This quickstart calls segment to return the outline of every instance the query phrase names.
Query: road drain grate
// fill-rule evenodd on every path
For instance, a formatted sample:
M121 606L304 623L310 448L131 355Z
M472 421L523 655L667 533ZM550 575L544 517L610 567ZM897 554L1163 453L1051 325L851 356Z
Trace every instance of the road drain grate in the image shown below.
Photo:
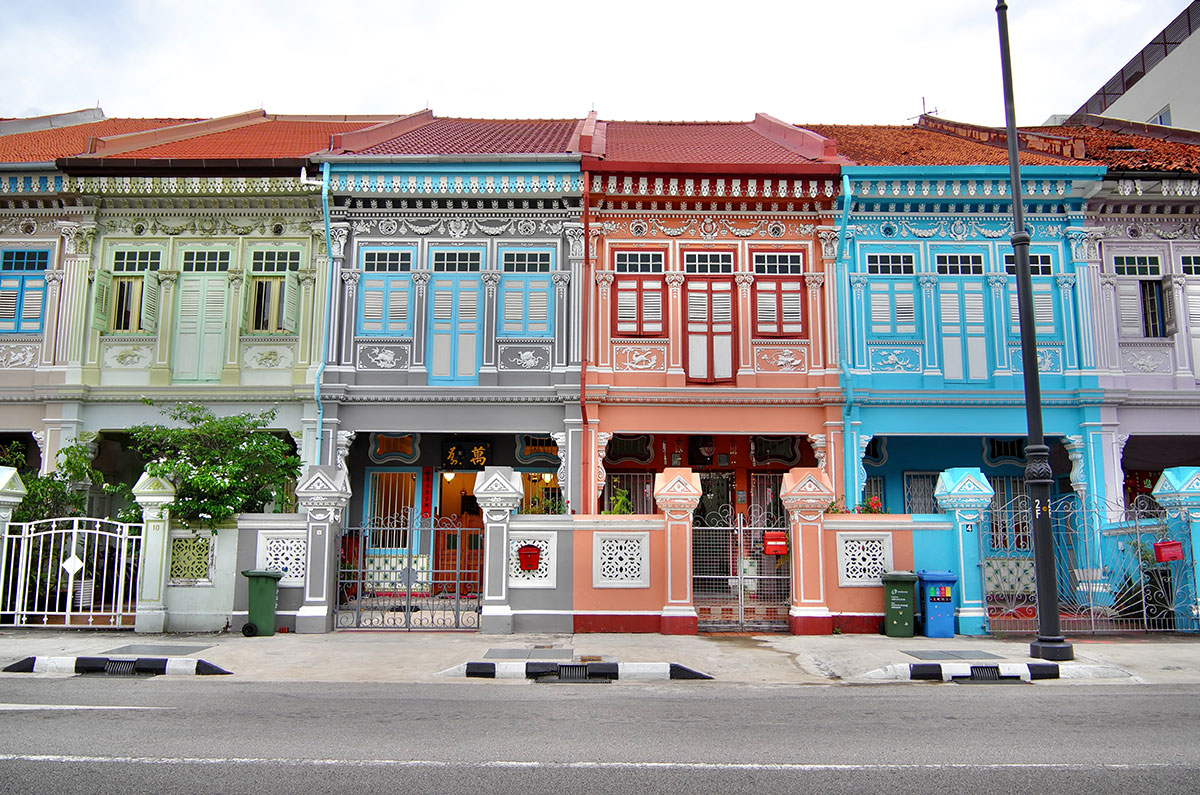
M954 676L951 681L962 684L1013 683L1022 683L1021 676L1002 675L998 665L971 665L969 676Z
M588 681L588 664L560 664L558 667L558 680L564 682L584 682Z
M136 660L109 660L105 663L104 672L106 675L127 676L132 676L136 675L135 668Z

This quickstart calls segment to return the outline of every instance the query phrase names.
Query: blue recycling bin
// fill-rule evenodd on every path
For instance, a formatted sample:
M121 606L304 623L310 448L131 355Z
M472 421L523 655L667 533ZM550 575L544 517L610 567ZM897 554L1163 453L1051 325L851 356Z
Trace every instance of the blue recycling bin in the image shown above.
M955 606L953 590L959 578L955 573L948 571L923 571L918 571L920 597L924 619L924 633L925 637L950 638L955 635Z

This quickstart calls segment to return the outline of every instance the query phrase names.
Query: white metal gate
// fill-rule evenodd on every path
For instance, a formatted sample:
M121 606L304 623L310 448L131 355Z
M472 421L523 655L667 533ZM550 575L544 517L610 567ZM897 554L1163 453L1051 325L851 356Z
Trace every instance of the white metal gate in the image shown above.
M142 525L121 523L104 519L73 517L9 524L0 544L0 626L35 627L132 628L134 624L142 542Z
M1069 633L1134 632L1195 632L1200 630L1200 607L1192 565L1191 529L1186 514L1171 516L1148 499L1128 507L1105 504L1081 506L1075 497L1054 499L1051 506L1061 629ZM1022 495L991 510L982 534L984 586L990 632L1032 632L1038 629L1031 515L1028 496Z
M767 529L787 531L784 515L751 508L750 515L734 514L725 505L725 509L697 516L693 524L693 598L700 629L710 631L763 630L784 632L788 628L791 587L789 555L764 555L763 534Z

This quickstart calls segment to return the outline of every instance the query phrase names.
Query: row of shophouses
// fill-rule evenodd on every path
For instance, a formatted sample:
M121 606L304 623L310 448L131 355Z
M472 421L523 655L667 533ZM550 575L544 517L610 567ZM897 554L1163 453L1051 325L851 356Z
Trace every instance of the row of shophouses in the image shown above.
M166 558L149 628L190 628L246 611L239 568L286 563L279 623L304 631L371 624L420 626L416 599L454 598L449 625L489 629L688 631L724 625L779 626L799 632L875 630L883 610L880 571L916 567L956 571L961 632L996 628L996 600L1031 598L1028 522L988 520L1023 495L1025 416L1010 235L1012 194L1002 131L925 116L912 126L793 125L763 114L743 123L458 119L433 116L307 117L250 112L217 119L107 119L95 111L0 123L0 441L22 440L45 472L71 440L92 442L100 471L133 482L141 472L123 429L160 419L159 406L196 399L223 413L271 409L304 460L299 514L266 515L206 541L199 571L182 571ZM1087 116L1070 126L1023 131L1021 195L1029 228L1039 371L1056 493L1109 522L1200 456L1200 134ZM1105 560L1072 541L1059 565L1064 592L1094 594ZM171 590L201 584L236 595L222 607L171 610ZM195 564L195 538L167 532L163 549ZM784 530L787 555L766 554L769 528ZM1173 627L1195 620L1195 584ZM425 585L450 570L455 585Z

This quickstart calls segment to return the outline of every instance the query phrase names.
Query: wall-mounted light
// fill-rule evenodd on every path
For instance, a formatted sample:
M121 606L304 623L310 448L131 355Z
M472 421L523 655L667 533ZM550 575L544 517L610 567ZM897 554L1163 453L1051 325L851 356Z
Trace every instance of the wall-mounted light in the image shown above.
M455 472L447 470L443 472L443 478L448 482L452 481L455 476Z
M553 478L553 474L550 472L541 472L541 478L544 483L550 483Z

